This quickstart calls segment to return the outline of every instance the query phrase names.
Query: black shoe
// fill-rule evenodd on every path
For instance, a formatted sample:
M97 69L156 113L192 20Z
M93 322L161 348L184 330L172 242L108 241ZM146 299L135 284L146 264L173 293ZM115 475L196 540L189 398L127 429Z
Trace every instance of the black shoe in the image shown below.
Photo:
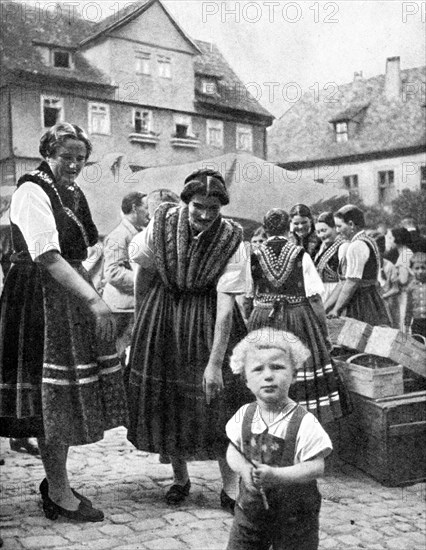
M222 508L227 511L234 515L234 510L236 502L235 500L228 496L226 492L222 489L220 495L220 503Z
M11 450L18 452L26 452L32 455L39 455L40 453L38 447L34 444L27 438L10 438L9 442Z
M49 497L48 492L48 481L45 477L39 486L39 490L43 500L46 498L44 497ZM91 500L90 500L77 492L73 489L71 489L75 497L79 499L85 506L91 507L93 506Z
M77 510L73 511L63 508L55 503L47 495L43 499L43 508L46 518L51 520L55 520L60 516L79 522L98 522L104 520L104 515L102 511L86 505L81 501Z
M166 500L167 504L172 505L176 505L184 501L189 494L191 484L189 479L184 486L176 484L172 485L166 494Z

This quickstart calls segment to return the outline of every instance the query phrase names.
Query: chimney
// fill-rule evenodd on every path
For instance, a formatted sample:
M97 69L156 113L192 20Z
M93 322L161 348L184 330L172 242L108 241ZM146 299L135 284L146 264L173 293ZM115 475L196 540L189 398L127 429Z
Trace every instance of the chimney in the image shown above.
M354 72L354 78L353 80L355 81L362 80L363 76L363 71L358 71Z
M385 95L388 100L396 100L400 98L401 90L400 60L399 56L387 58L386 64L385 85L384 92L385 90Z

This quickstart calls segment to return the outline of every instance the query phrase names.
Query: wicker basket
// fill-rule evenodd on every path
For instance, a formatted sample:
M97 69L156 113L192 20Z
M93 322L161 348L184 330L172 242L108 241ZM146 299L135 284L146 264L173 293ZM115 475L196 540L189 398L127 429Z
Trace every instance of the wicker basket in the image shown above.
M345 361L339 360L336 361L337 366L342 374L348 389L361 395L374 399L403 394L404 393L403 372L403 366L395 364L390 360L372 355L361 353L352 356Z
M330 340L334 346L343 346L362 352L365 350L369 339L372 333L373 327L365 323L352 318L344 317L333 319L327 319L327 326Z

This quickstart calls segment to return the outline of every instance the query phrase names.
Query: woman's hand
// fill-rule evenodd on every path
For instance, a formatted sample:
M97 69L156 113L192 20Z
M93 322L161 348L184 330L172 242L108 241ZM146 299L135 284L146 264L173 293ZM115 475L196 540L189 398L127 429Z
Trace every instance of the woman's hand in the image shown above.
M340 316L336 309L334 308L325 316L329 319L331 319L338 318Z
M209 362L204 372L203 379L203 390L205 394L207 404L210 404L211 400L219 395L223 390L224 386L221 366L214 365Z
M98 339L109 342L115 340L116 336L116 331L115 320L109 308L103 300L99 296L97 299L89 301L88 307L94 317L96 326L96 335Z

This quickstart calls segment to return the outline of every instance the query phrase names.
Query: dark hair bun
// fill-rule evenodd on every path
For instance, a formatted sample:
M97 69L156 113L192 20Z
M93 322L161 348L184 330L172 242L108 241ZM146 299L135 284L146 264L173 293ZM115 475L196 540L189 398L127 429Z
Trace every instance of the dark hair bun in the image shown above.
M270 235L281 235L286 233L289 229L289 215L283 209L275 208L268 211L264 218L263 225L266 231Z
M185 180L184 190L181 193L181 198L187 205L193 196L197 194L208 196L217 197L223 206L229 203L229 197L223 176L217 171L210 169L203 169L192 172Z

